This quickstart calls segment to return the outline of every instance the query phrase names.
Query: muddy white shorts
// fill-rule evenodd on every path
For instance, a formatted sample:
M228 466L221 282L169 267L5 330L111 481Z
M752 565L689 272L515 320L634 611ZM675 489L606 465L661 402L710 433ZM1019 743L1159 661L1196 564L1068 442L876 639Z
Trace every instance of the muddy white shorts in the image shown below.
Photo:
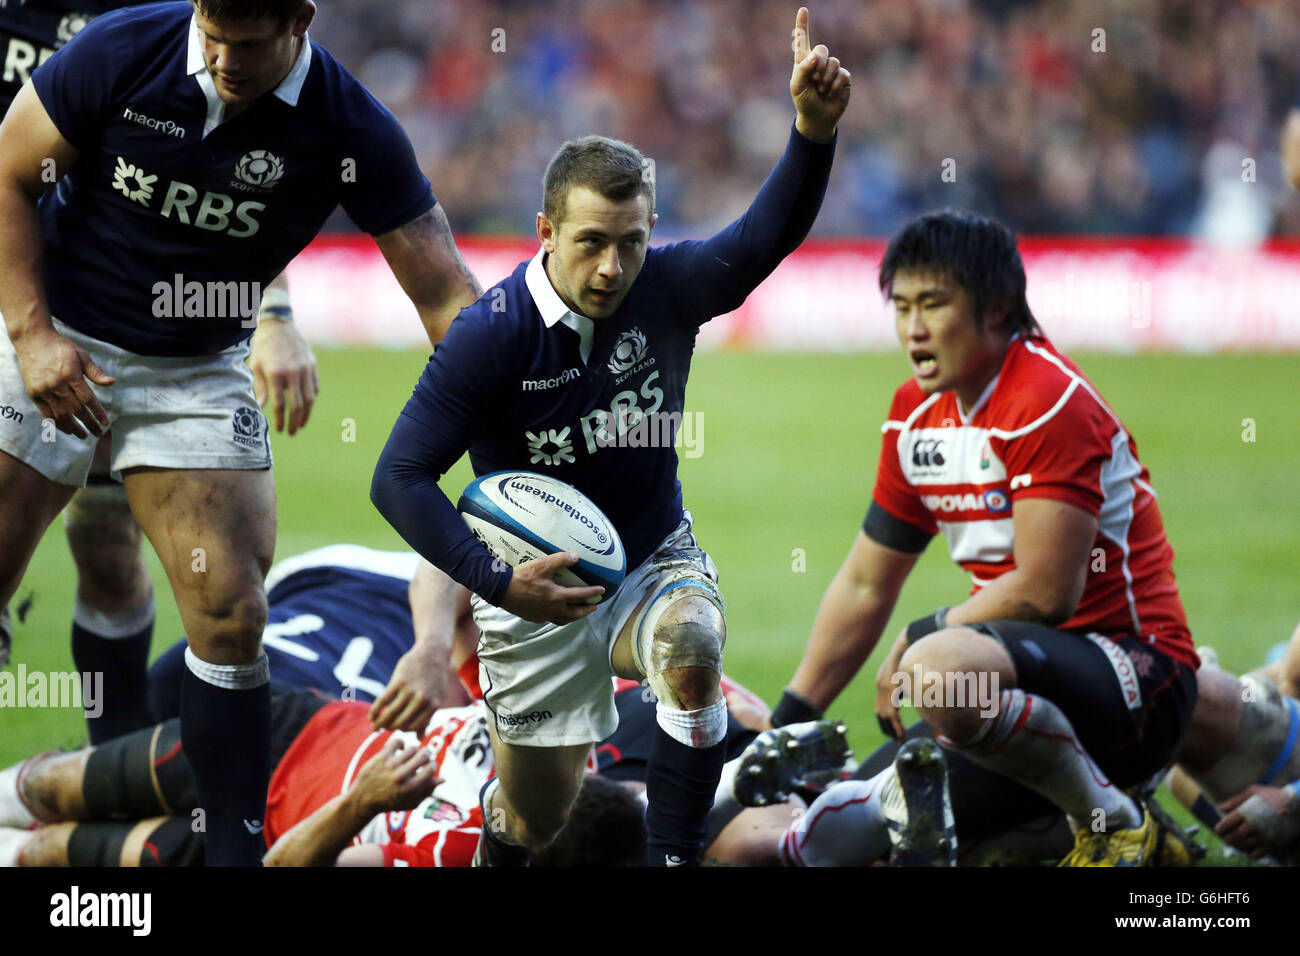
M642 615L660 592L693 582L717 594L717 572L712 561L694 540L690 512L685 512L684 520L643 563L631 571L617 591L586 618L564 625L525 621L473 595L472 606L475 621L482 633L478 649L480 682L487 705L495 717L497 732L504 742L526 746L564 746L598 742L613 733L618 724L613 687L611 657L616 640L634 614Z
M115 477L128 468L143 466L177 469L267 470L272 464L267 423L254 396L252 375L245 362L249 348L247 340L212 355L185 357L140 356L73 330L55 319L55 330L84 350L117 382L111 386L90 386L108 414L112 430L111 469ZM0 330L0 448L57 483L83 487L99 440L95 435L82 439L57 431L42 415L27 394L15 352L7 334Z

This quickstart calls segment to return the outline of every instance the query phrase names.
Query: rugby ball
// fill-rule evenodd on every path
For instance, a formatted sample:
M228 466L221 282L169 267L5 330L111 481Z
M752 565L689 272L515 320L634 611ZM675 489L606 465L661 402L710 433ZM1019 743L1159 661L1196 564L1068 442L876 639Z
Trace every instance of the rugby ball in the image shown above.
M520 471L501 471L478 477L467 486L458 503L458 510L469 527L494 555L514 567L543 556L566 551L579 554L578 564L560 570L553 579L563 586L604 586L604 598L610 598L626 574L626 558L622 542L612 523L596 505L573 486L544 475ZM595 597L590 603L599 603L603 598Z

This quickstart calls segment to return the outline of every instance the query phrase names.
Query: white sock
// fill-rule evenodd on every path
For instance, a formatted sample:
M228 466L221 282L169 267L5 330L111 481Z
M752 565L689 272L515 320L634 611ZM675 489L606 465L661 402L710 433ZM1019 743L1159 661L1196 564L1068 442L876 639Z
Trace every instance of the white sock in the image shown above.
M1133 800L1112 784L1080 744L1067 717L1052 701L1016 688L1002 691L997 715L987 719L973 738L959 745L941 736L937 739L945 746L961 751L975 763L1020 782L1060 807L1069 817L1073 829L1125 829L1139 826L1143 815ZM1097 828L1097 810L1104 812L1104 822Z
M188 669L198 678L217 687L236 690L248 690L257 688L269 682L269 660L264 650L261 651L258 659L255 663L247 665L215 665L202 660L187 646L185 653L185 661Z
M714 704L693 711L685 711L667 707L661 700L656 706L657 723L670 737L686 746L705 750L719 743L725 738L727 727L727 706L725 700L721 699Z
M37 821L30 809L19 794L18 783L22 769L30 761L24 761L13 766L0 770L0 827L14 827L24 830Z
M107 612L99 610L86 603L79 597L75 599L73 620L75 624L101 638L108 640L114 640L134 636L154 621L155 615L154 599L152 591L146 601L138 607L122 612Z
M895 772L891 766L868 780L851 780L835 784L820 796L787 830L780 839L779 850L782 863L787 866L862 866L888 857L890 841L880 798L886 782Z

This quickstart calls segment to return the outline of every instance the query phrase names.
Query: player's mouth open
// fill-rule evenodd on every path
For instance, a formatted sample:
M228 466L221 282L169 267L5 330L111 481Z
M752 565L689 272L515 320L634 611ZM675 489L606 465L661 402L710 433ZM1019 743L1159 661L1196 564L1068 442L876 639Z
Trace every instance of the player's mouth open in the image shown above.
M937 372L937 360L931 353L919 351L910 354L913 366L918 377L923 378L929 378L934 376Z

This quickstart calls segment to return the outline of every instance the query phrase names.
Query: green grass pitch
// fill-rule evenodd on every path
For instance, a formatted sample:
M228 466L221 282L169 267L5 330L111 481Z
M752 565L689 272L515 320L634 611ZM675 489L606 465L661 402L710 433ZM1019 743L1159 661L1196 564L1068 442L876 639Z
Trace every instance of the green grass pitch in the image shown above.
M882 421L893 391L909 370L901 354L787 354L707 353L696 358L686 408L703 416L701 456L682 460L680 474L699 540L716 560L728 606L727 670L771 702L794 670L823 592L856 534L871 491ZM1223 666L1238 673L1257 665L1268 648L1289 636L1300 614L1295 574L1300 551L1296 474L1300 473L1300 427L1294 414L1295 356L1241 355L1081 355L1075 358L1129 427L1153 479L1176 558L1176 573L1196 641L1217 646ZM321 350L319 356L323 391L306 431L274 438L279 506L278 558L337 541L398 549L402 543L368 503L373 464L426 359L421 353L357 349ZM70 671L69 626L76 577L59 521L42 541L17 598L33 597L26 620L16 626L14 660L31 670ZM870 752L881 740L871 709L873 678L884 648L903 624L942 603L956 604L970 587L937 539L907 584L882 644L830 713L847 721L859 756ZM6 709L0 712L0 767L40 749L78 746L85 738L80 713L73 710ZM149 552L157 593L156 654L182 634L161 567ZM453 501L472 475L463 460L443 482Z

